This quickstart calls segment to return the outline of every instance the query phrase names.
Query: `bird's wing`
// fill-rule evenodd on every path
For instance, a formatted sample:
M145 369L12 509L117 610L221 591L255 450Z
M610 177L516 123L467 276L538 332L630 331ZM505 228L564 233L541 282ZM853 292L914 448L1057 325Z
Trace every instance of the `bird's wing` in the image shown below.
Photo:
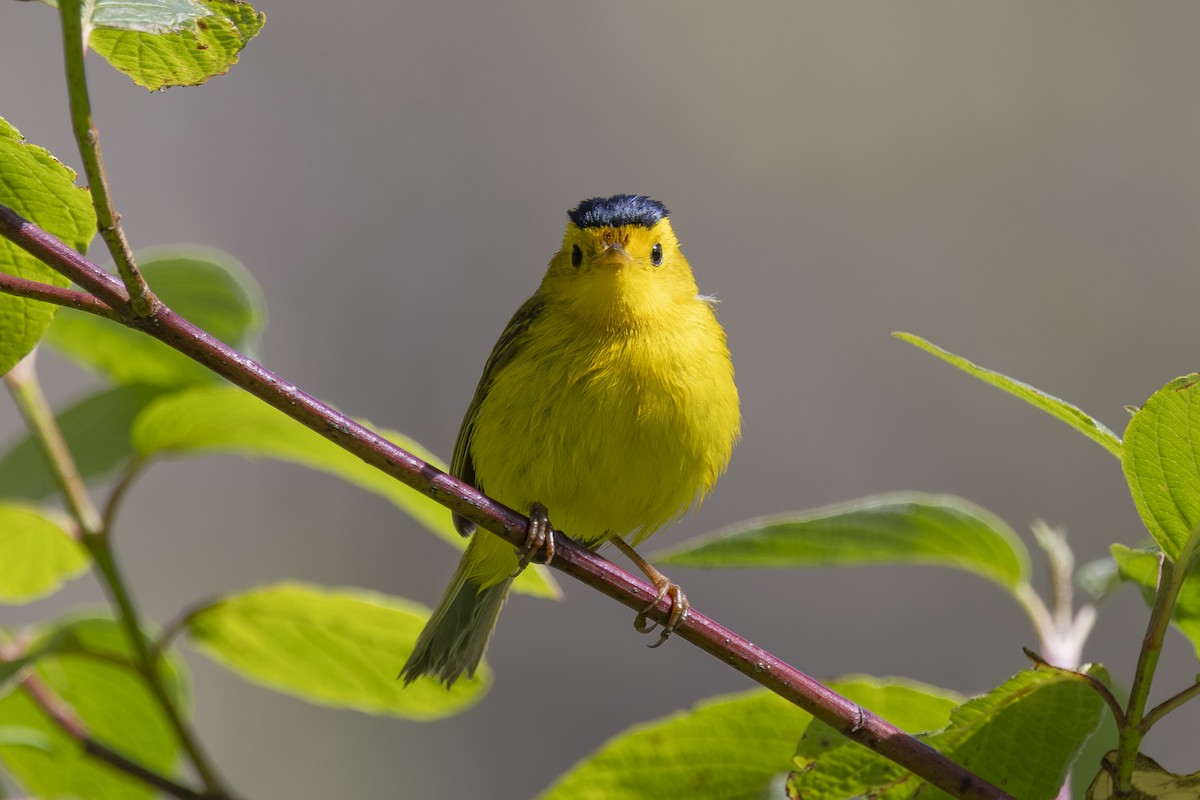
M451 463L451 474L484 492L477 479L471 451L471 441L477 416L494 377L512 360L525 344L525 333L544 308L545 300L541 293L535 293L517 311L508 323L489 356L471 402L464 416L456 441ZM454 513L453 519L456 528L461 535L468 536L473 533L476 527L474 523Z

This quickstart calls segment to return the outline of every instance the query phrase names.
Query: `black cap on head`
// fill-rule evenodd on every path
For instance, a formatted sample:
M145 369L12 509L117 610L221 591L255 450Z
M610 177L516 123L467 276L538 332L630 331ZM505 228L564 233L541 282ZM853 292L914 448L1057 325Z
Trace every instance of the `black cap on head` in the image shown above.
M607 198L593 198L583 201L574 209L568 212L571 221L581 228L612 227L635 225L649 228L667 216L669 212L663 204L644 196L634 195L615 195Z

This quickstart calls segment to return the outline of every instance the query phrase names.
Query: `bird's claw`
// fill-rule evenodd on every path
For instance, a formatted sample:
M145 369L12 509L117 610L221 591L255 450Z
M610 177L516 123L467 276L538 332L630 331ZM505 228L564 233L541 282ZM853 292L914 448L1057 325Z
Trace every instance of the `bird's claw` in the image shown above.
M690 609L690 605L680 586L660 575L661 581L656 581L657 593L653 601L635 617L634 626L639 633L647 634L653 631L660 624L647 618L648 613L653 610L663 598L669 596L671 600L671 609L667 622L663 625L658 640L647 646L652 649L661 646L681 623L686 620Z
M548 565L553 561L555 551L554 536L555 532L550 522L546 507L540 503L534 502L530 508L528 529L525 544L518 550L520 554L517 570L510 576L515 578L532 562L539 552L544 550L545 556L543 563Z

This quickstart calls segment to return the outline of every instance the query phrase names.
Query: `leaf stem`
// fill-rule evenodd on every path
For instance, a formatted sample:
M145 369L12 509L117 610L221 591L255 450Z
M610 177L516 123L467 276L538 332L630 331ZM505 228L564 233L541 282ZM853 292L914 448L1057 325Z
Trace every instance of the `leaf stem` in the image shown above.
M169 647L174 638L180 634L195 615L220 603L221 599L217 597L212 597L188 606L173 619L161 628L155 640L151 646L151 653L156 659Z
M1200 680L1155 707L1145 715L1140 725L1141 731L1144 735L1165 715L1192 699L1200 695Z
M163 775L111 749L92 738L86 726L52 691L36 674L31 673L22 680L21 686L27 694L63 732L80 742L85 752L146 783L181 800L205 800L206 796L178 783Z
M146 458L138 456L131 460L122 471L120 476L111 490L102 515L104 530L110 530L114 523L116 514L120 506L121 502L146 463Z
M1174 562L1161 555L1158 588L1131 686L1126 715L1127 726L1120 728L1117 752L1117 770L1114 782L1115 795L1119 797L1129 796L1132 789L1132 777L1141 743L1149 727L1171 708L1162 709L1162 705L1152 711L1150 716L1145 716L1145 710L1154 674L1161 654L1164 638L1170 622L1177 598L1200 544L1200 525L1191 531Z
M71 513L85 539L100 532L102 528L102 519L88 493L81 474L36 378L34 351L17 364L3 379L20 413L43 452Z
M130 246L120 224L120 216L115 210L99 144L99 133L93 121L84 60L87 47L80 0L59 0L63 39L65 65L72 127L82 160L98 222L98 230L115 262L130 297L130 307L135 317L147 317L159 302L150 290L138 268Z
M163 305L146 318L125 317L126 326L145 332L225 378L369 464L518 547L527 539L528 518L483 494L479 490L439 470L315 398L195 326ZM1009 795L922 742L825 687L816 680L702 614L694 605L685 619L674 633L823 721L847 737L883 755L952 796L961 799L1011 800ZM657 593L655 587L563 536L557 540L553 567L581 581L630 608L640 612ZM113 293L110 277L94 264L0 204L0 233L56 270L84 285L75 275L93 282L102 291ZM664 597L647 616L663 624L668 619L671 601Z

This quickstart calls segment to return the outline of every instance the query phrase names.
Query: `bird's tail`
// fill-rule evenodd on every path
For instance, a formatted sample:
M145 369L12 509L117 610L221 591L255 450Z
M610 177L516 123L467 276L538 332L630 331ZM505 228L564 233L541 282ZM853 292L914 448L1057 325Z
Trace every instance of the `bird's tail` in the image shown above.
M468 678L473 677L486 649L513 581L511 577L481 588L481 578L472 575L472 559L467 555L460 563L444 596L421 633L411 655L399 673L406 685L422 675L431 675L449 687L465 672Z

